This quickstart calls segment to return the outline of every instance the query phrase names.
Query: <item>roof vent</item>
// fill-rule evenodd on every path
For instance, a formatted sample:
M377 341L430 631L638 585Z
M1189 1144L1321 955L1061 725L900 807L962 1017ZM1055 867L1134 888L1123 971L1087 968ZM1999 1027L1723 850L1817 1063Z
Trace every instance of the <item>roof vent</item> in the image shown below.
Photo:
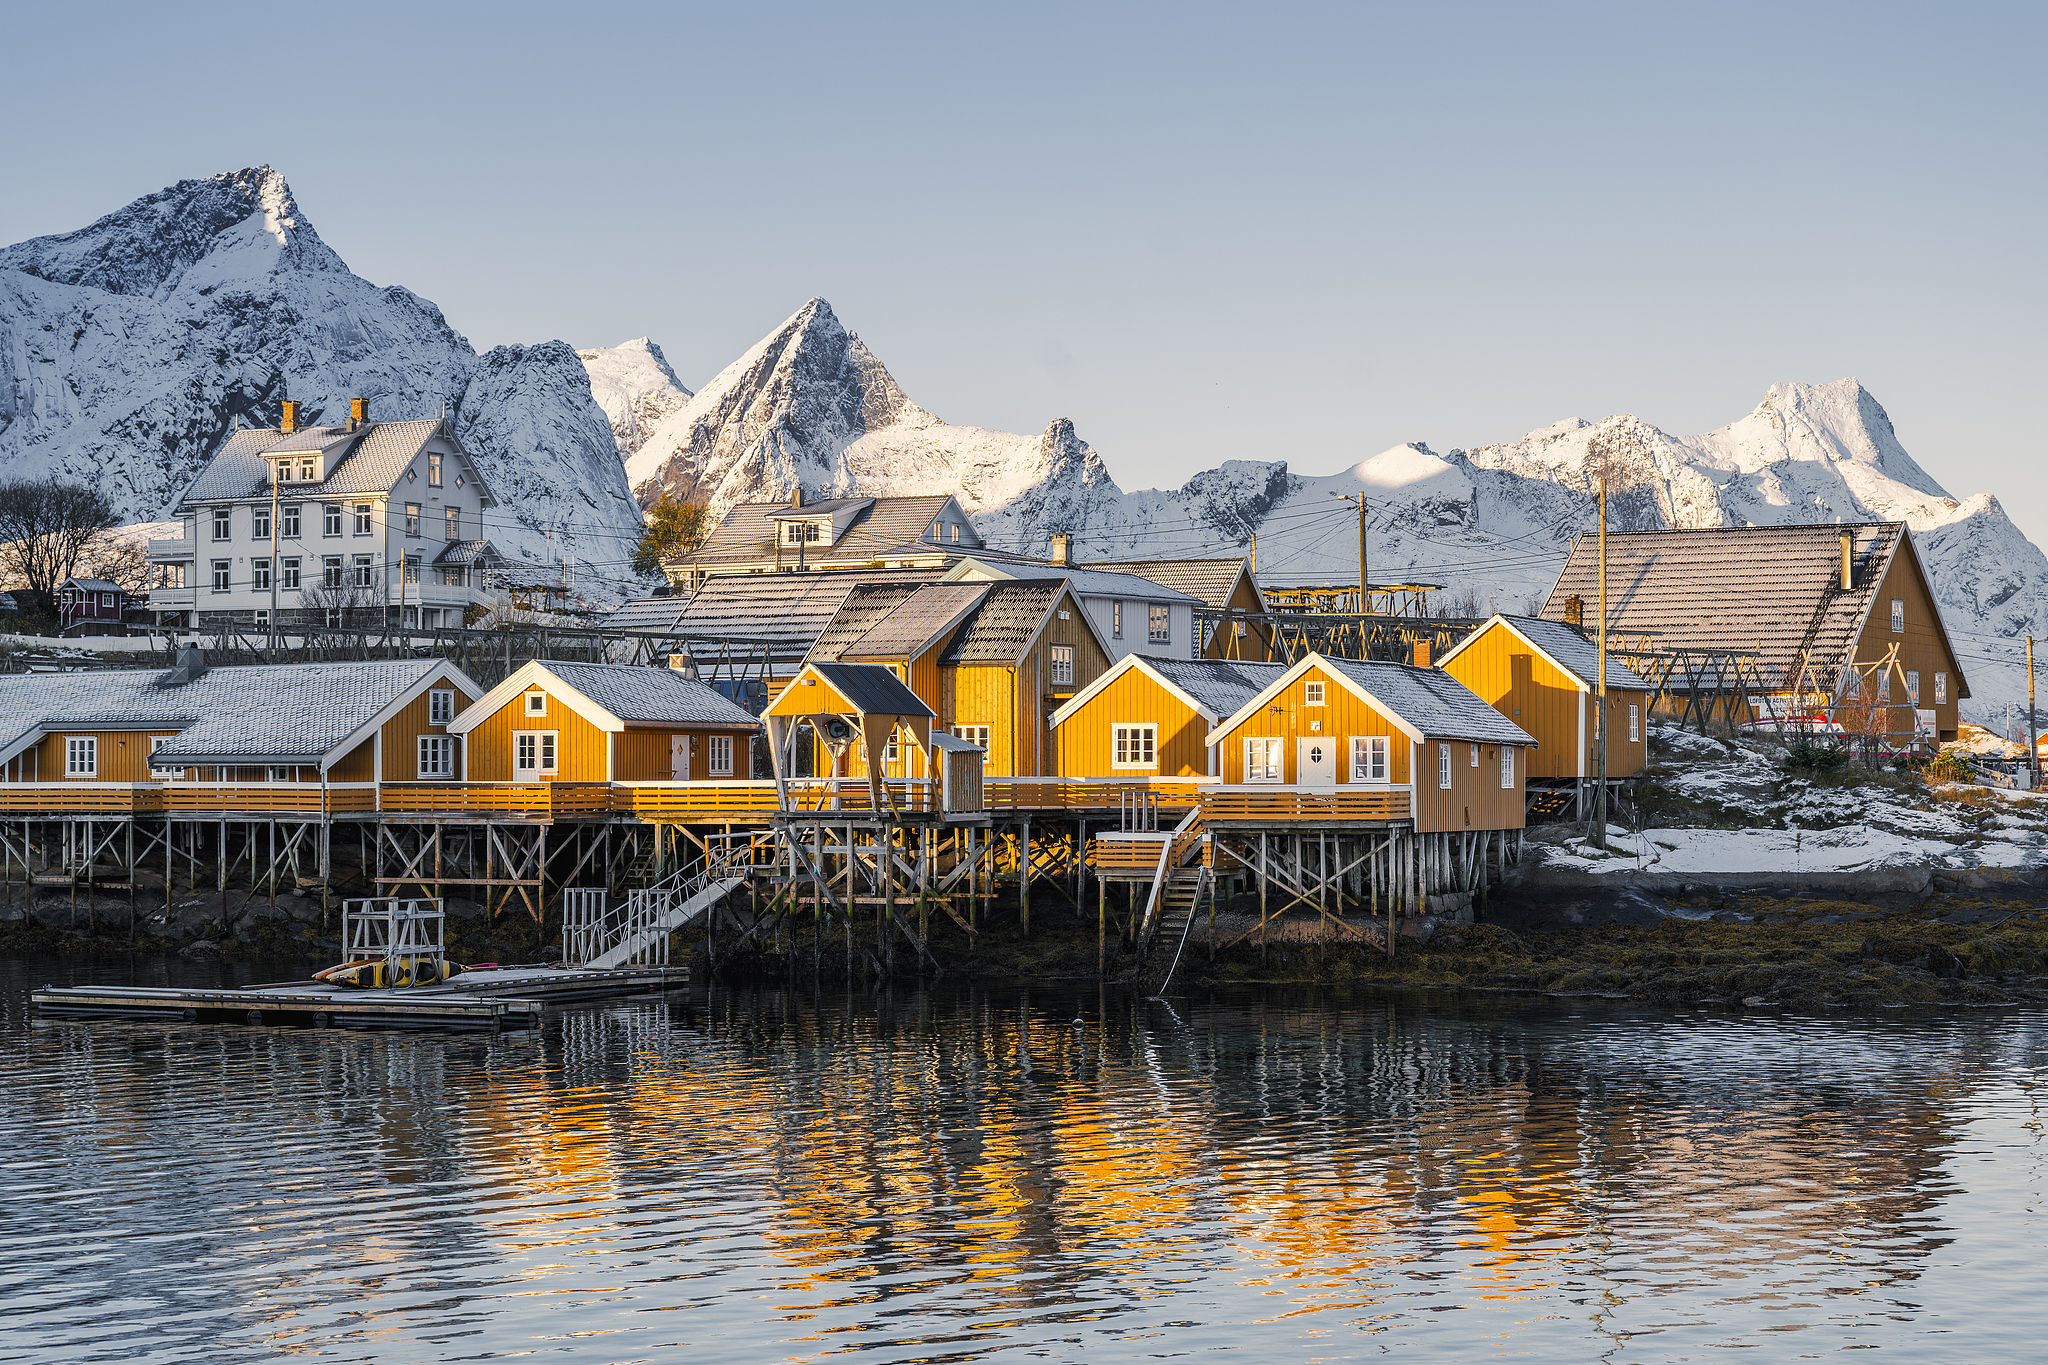
M205 675L208 671L203 652L195 642L188 642L178 650L175 667L161 679L161 685L167 687L181 687Z
M1840 553L1840 587L1844 592L1854 588L1853 555L1854 533L1845 529L1839 533Z

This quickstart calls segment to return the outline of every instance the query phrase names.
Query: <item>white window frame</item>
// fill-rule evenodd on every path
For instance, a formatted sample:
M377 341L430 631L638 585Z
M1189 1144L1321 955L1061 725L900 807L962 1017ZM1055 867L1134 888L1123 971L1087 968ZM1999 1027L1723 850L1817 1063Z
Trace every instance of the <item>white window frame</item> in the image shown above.
M265 765L265 782L290 782L294 780L295 767L291 765Z
M281 590L290 591L297 591L301 589L302 567L302 557L295 556L282 558L279 582Z
M451 722L455 713L454 700L455 694L453 688L433 688L428 691L429 707L429 724L445 725Z
M735 748L733 736L726 734L714 734L709 737L708 774L713 777L732 777L734 773L734 756Z
M65 736L66 763L64 775L66 779L79 780L95 780L97 776L97 736Z
M115 594L111 593L103 593L101 596L101 605L103 609L110 609L115 607Z
M373 534L374 504L369 502L359 502L352 505L353 535L364 536Z
M521 715L528 716L545 716L547 712L547 694L542 690L534 689L523 692L524 703Z
M342 533L342 506L338 504L323 504L323 537L339 537Z
M329 589L337 589L343 586L345 581L345 559L338 555L322 556L322 586Z
M1891 629L1893 633L1904 633L1904 612L1905 604L1903 599L1891 599Z
M272 561L267 557L251 557L251 587L254 592L269 592L272 574Z
M1157 724L1125 722L1112 724L1111 767L1120 770L1156 770L1158 766L1157 753Z
M449 506L444 509L444 540L453 543L461 541L460 515L461 511L460 507Z
M352 565L354 586L363 587L373 587L375 568L372 556L363 554L354 555Z
M1476 769L1480 764L1480 750L1481 746L1474 742L1470 747L1470 762L1469 766Z
M285 504L280 507L279 526L279 539L301 539L302 504Z
M181 769L161 769L150 767L148 771L150 776L158 780L174 780L181 776ZM150 736L149 754L153 756L157 750L170 741L175 736Z
M519 730L513 732L513 781L522 780L522 773L540 776L557 774L559 770L559 731ZM522 741L532 740L534 765L522 765Z
M1933 676L1934 682L1934 701L1936 705L1942 705L1947 703L1947 672L1935 672Z
M252 509L252 539L265 541L272 540L271 512L266 506Z
M1120 600L1115 600L1111 602L1112 634L1112 639L1121 639L1123 635L1124 602Z
M1888 668L1881 671L1878 676L1877 699L1880 704L1889 704L1891 697L1891 673Z
M1503 789L1511 789L1515 786L1516 772L1516 747L1503 744L1501 748L1501 785Z
M421 538L421 504L408 502L403 505L403 529L406 538Z
M1439 751L1439 787L1446 790L1451 789L1453 784L1452 773L1451 746L1447 743L1440 743L1438 747Z
M1311 680L1304 683L1304 705L1311 706L1326 706L1326 684L1319 680Z
M1640 705L1636 703L1630 703L1628 709L1628 739L1630 743L1640 743Z
M964 741L975 744L986 754L990 748L990 727L986 725L956 724L951 728L955 737Z
M1171 608L1165 605L1148 606L1148 643L1157 644L1171 644Z
M1351 781L1355 783L1385 784L1391 781L1391 742L1389 736L1354 736L1350 738L1351 761Z
M1905 681L1908 703L1916 708L1920 706L1920 672L1916 669L1905 671Z
M217 542L225 542L232 539L231 509L218 508L213 511L213 530L212 541Z
M213 559L211 563L211 592L222 593L232 591L232 561L228 559Z
M1246 783L1283 783L1285 779L1285 741L1283 737L1249 736L1244 738L1244 763L1243 778Z
M455 739L449 735L417 735L417 776L421 779L451 779L455 777L454 754Z
M442 455L437 452L429 452L427 459L429 487L443 487Z
M1051 650L1051 662L1052 682L1056 685L1072 685L1074 678L1074 647L1067 645L1052 645Z

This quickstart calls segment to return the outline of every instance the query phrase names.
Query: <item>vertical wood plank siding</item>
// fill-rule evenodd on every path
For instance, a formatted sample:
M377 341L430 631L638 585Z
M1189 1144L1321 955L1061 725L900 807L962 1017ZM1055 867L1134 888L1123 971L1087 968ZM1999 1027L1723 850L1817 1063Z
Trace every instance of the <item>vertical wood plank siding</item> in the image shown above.
M560 697L549 693L546 715L530 716L525 713L525 694L523 690L469 732L468 778L472 781L603 781L606 777L607 734L579 715ZM555 774L513 773L513 732L529 730L558 732L558 770ZM393 780L391 743L387 736L385 779ZM410 776L417 767L408 767L405 774Z
M1878 587L1869 617L1854 656L1860 664L1878 662L1895 643L1899 646L1899 667L1920 672L1920 709L1935 710L1937 732L1942 739L1953 739L1960 723L1956 692L1958 668L1955 659L1943 645L1932 595L1911 554L1902 547ZM1947 702L1935 705L1933 677L1936 672L1948 673ZM1904 633L1891 631L1891 602L1896 599L1904 601ZM1892 700L1895 705L1906 701L1899 678L1892 680ZM1897 709L1890 714L1893 728L1903 728L1907 712Z
M5 780L48 782L66 780L66 740L73 737L94 737L97 741L96 755L97 773L92 782L140 782L152 778L146 762L153 735L169 737L175 731L103 731L81 728L47 736L5 765Z
M387 781L419 781L417 737L424 734L446 734L446 726L429 724L430 706L429 690L441 690L444 684L437 679L382 727L384 768L383 779ZM455 694L452 716L477 700L450 681L444 685ZM453 776L459 778L462 771L460 751L461 744L458 740L454 757ZM330 772L330 780L341 780Z
M1175 694L1138 669L1132 667L1056 728L1058 775L1080 777L1206 776L1208 771L1207 722ZM1147 770L1113 767L1114 726L1131 723L1157 726L1157 763Z
M1442 668L1537 740L1539 748L1526 756L1529 778L1550 779L1588 777L1593 769L1579 746L1580 686L1575 677L1556 668L1504 625L1488 625ZM1648 766L1647 731L1650 697L1647 692L1610 687L1609 772L1613 778L1637 776ZM1628 742L1628 706L1638 706L1637 742ZM1588 699L1585 743L1589 752L1593 742L1592 703Z

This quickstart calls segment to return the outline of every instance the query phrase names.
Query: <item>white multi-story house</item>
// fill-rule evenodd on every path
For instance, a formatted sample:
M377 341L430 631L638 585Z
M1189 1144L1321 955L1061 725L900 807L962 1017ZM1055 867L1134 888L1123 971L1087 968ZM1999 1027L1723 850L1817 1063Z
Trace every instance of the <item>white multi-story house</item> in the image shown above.
M189 627L383 623L425 627L462 624L466 608L482 600L486 572L499 561L483 532L483 515L498 504L447 420L370 422L365 400L355 400L345 426L298 427L295 403L286 402L281 427L234 432L199 474L176 509L184 534L148 542L153 581L150 604L162 624Z

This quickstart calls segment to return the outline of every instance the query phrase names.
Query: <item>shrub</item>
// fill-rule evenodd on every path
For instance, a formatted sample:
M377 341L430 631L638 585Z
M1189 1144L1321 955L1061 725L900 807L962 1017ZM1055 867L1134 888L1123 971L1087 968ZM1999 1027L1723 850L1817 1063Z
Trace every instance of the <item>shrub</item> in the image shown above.
M1936 782L1962 783L1973 779L1974 773L1968 760L1959 752L1951 750L1939 754L1926 763L1924 771L1929 781Z
M1782 761L1782 765L1788 772L1819 775L1837 772L1847 764L1849 757L1848 749L1836 745L1817 743L1809 739L1802 739L1789 748Z

